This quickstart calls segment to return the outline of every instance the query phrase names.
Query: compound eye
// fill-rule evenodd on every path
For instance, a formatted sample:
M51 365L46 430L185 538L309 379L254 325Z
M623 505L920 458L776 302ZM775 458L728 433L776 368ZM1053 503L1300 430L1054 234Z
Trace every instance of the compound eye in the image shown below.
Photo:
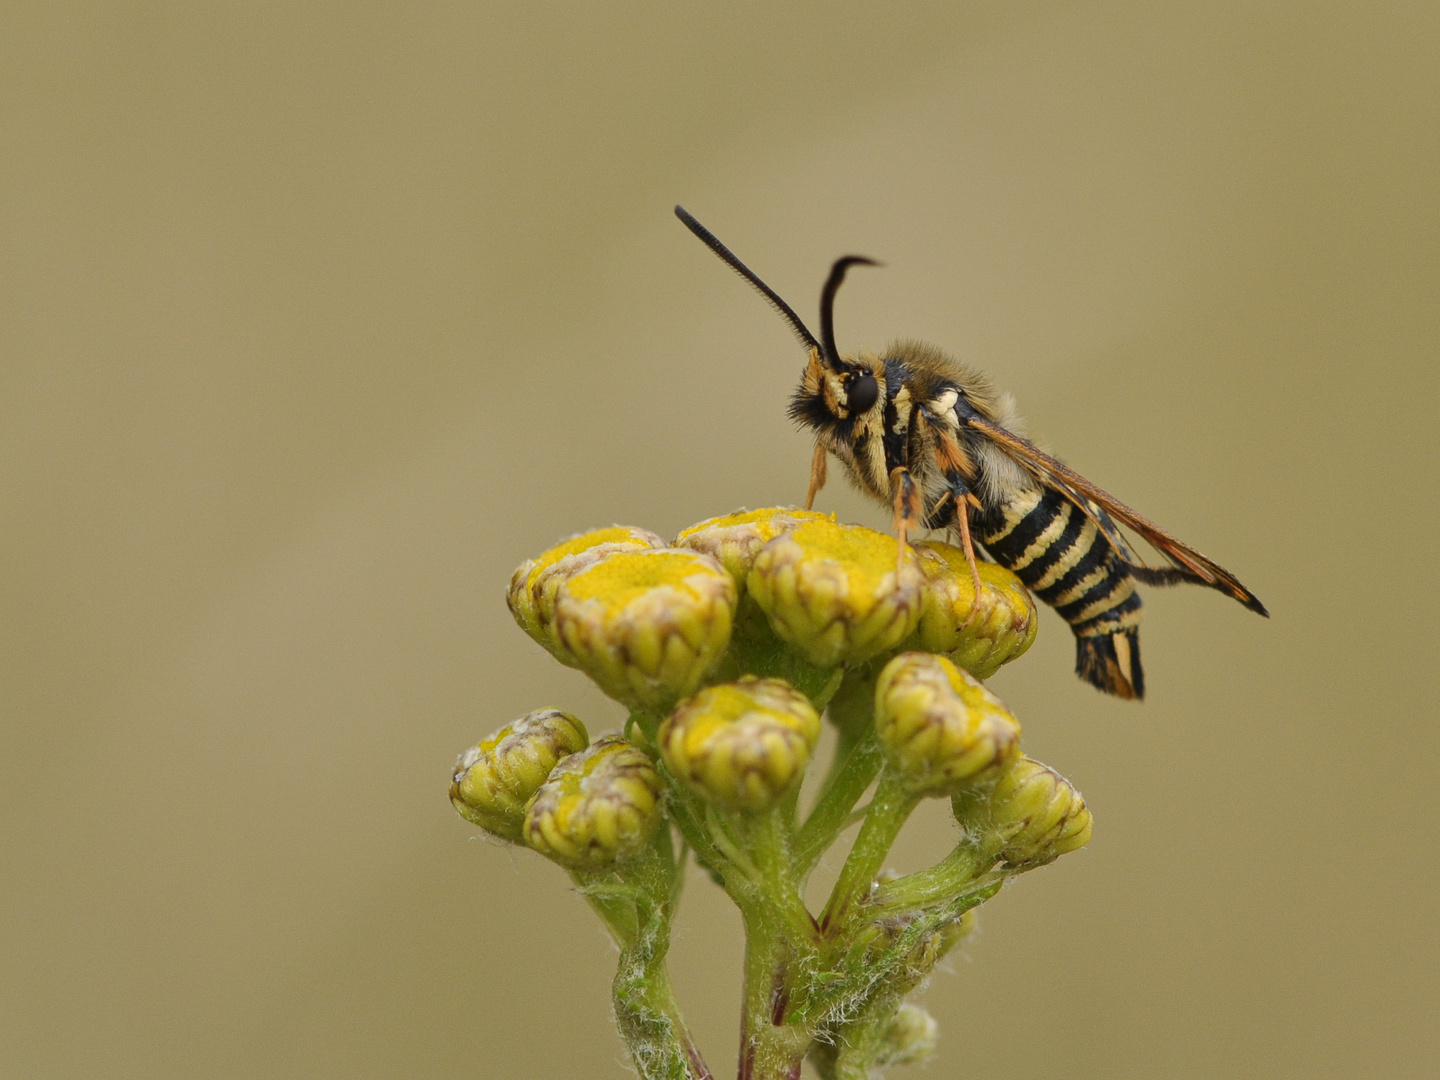
M846 391L847 405L851 413L862 413L868 411L875 403L879 394L877 379L872 374L865 374L850 384Z

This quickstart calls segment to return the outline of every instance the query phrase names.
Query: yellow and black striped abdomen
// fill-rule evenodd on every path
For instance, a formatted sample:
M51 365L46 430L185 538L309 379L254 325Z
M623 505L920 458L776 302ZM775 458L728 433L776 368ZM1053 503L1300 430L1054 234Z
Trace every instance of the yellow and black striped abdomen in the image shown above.
M1087 515L1055 489L1038 487L1015 492L1004 504L972 513L972 529L992 557L1015 574L1039 597L1069 623L1077 639L1077 674L1102 690L1126 698L1144 697L1143 670L1140 661L1138 627L1142 614L1142 602L1127 567L1116 548Z

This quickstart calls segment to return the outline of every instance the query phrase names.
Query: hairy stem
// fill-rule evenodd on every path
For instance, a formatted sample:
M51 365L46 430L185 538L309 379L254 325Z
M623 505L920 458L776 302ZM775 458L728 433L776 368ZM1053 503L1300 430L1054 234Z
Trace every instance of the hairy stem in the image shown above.
M996 860L994 852L967 839L962 841L951 853L933 867L907 875L879 886L870 898L870 904L878 918L897 910L916 909L957 898L962 894L1002 879L1005 875L988 873Z
M839 834L850 822L850 814L856 803L881 769L882 755L874 737L871 733L845 747L837 748L836 758L813 807L796 840L795 859L798 876L803 881Z
M687 1029L665 967L679 878L684 866L676 862L668 829L661 829L650 848L622 869L620 887L630 889L634 932L616 938L622 949L612 990L617 1027L642 1080L713 1080ZM600 884L586 891L591 904L613 906L621 895Z
M839 923L857 901L865 898L900 830L919 800L909 789L904 777L891 769L882 772L876 793L868 809L864 823L831 894L820 922L822 930L828 931Z
M808 1026L786 1023L794 973L791 950L782 920L763 903L745 911L746 943L744 1002L742 1017L739 1080L798 1080L803 1058L813 1036Z
M796 863L799 880L803 882L820 858L850 821L850 812L878 773L882 760L874 732L873 715L876 674L872 666L860 669L846 672L829 703L828 714L838 736L835 753L813 808L796 841Z

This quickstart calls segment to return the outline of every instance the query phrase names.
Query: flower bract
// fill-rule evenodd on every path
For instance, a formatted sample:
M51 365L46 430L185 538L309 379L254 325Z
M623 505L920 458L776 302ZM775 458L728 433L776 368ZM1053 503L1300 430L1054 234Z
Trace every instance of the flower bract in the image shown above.
M658 743L666 768L702 797L729 810L766 811L800 783L820 732L820 717L806 697L781 680L770 678L745 678L736 682L707 687L677 707L660 728Z
M455 766L450 792L451 801L460 814L493 834L512 841L519 841L524 807L536 790L543 784L558 761L585 748L589 739L581 721L555 708L535 711L504 727L461 755Z
M619 736L608 736L560 762L532 798L524 814L523 835L527 845L568 868L586 870L602 869L628 858L643 849L660 824L662 784L648 755Z
M910 553L900 560L896 538L863 527L820 520L807 522L767 543L758 553L747 580L748 590L765 614L776 635L799 650L811 663L824 667L863 662L897 647L912 632L920 616L924 579Z

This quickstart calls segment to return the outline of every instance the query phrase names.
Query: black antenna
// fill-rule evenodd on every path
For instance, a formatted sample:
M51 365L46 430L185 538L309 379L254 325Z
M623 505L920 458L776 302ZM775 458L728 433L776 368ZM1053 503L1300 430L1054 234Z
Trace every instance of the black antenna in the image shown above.
M822 291L820 310L821 314L821 329L824 355L831 368L838 369L842 366L836 345L833 326L833 309L834 299L849 267L857 265L880 266L884 265L868 258L859 256L845 256L835 261Z
M821 346L796 313L782 298L747 267L720 241L681 206L677 205L673 211L683 224L719 257L761 293L784 319L789 323L792 330L806 347L819 350Z

